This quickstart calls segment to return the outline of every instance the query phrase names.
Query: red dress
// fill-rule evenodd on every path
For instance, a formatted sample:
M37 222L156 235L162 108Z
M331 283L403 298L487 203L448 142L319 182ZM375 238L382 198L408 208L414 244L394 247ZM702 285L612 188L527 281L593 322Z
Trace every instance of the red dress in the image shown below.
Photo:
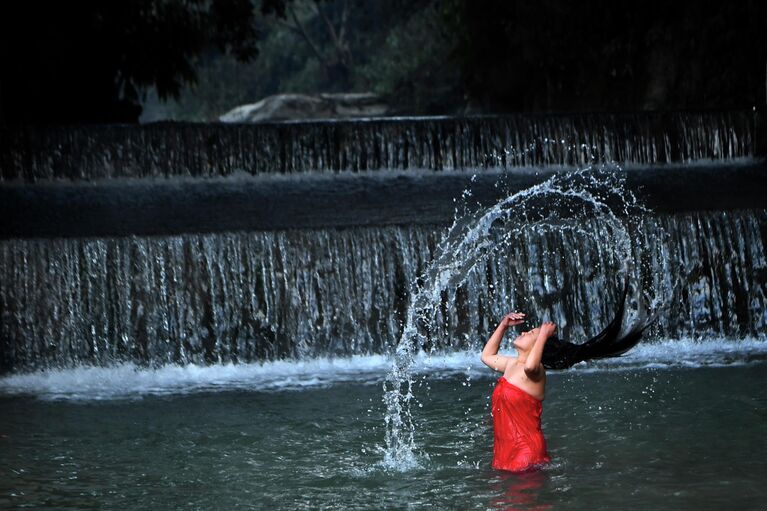
M550 461L541 427L542 402L510 382L502 376L498 381L492 395L492 411L494 431L494 447L492 468L502 470L515 471L523 471L531 468L535 465L545 463Z

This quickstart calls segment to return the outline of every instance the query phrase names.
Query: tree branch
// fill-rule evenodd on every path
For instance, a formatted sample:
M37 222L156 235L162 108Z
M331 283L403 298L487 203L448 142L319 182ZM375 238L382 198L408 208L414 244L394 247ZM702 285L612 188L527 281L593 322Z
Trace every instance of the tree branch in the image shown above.
M337 49L341 50L340 42L337 34L332 24L326 15L322 10L319 5L318 0L314 0L315 9L325 24L329 31L335 45Z
M301 31L294 25L291 24L279 18L275 20L277 24L278 24L284 28L294 32L299 35L302 35Z
M342 11L339 34L339 40L344 41L347 23L349 8L348 10L349 4L348 0L343 2L343 7Z
M323 66L327 67L328 63L327 62L309 36L306 30L299 20L292 7L288 6L287 8L294 22L298 28L299 32L303 37L313 52L321 62Z

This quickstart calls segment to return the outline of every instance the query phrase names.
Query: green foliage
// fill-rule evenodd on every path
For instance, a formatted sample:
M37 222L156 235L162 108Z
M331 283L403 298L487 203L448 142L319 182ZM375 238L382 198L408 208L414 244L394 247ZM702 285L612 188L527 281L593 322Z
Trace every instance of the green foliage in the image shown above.
M43 0L0 3L0 125L30 123L135 122L144 104L144 119L212 120L232 108L277 93L376 92L388 99L396 114L443 114L476 112L740 108L764 105L767 52L767 2L750 0L701 5L697 0L660 1L476 0L159 0L47 2Z
M396 108L405 112L426 113L442 113L456 109L461 103L460 76L455 64L450 62L451 53L455 50L455 44L445 31L439 2L432 2L406 19L402 20L391 28L381 46L372 50L368 60L356 69L356 79L359 87L365 87L392 100Z
M767 3L756 1L704 3L692 0L663 1L659 0L573 2L569 0L487 0L480 2L469 0L448 0L453 27L461 34L457 53L467 94L486 111L540 111L745 108L764 103L765 65L767 58Z
M225 55L210 53L199 61L197 83L183 91L178 100L163 106L152 95L147 98L145 120L163 117L195 121L212 120L235 106L257 101L268 95L280 93L357 92L372 91L390 99L397 111L404 113L441 113L461 105L461 83L456 66L448 64L454 45L443 27L441 1L405 2L401 4L384 0L371 0L363 3L340 0L320 2L298 0L288 4L285 18L271 17L264 20L258 58L248 63L240 63ZM322 15L328 19L347 54L342 55ZM305 31L304 36L292 20L291 9Z

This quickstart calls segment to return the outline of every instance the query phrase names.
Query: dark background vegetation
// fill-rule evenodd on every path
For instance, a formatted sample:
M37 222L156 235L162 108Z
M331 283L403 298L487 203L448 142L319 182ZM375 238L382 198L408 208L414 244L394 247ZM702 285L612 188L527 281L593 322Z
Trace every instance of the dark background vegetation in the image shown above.
M767 86L767 2L754 0L712 3L689 0L670 1L472 0L207 0L39 1L2 2L0 15L0 125L129 122L167 118L185 120L213 120L231 108L276 93L371 91L383 95L397 114L462 114L518 112L763 108Z

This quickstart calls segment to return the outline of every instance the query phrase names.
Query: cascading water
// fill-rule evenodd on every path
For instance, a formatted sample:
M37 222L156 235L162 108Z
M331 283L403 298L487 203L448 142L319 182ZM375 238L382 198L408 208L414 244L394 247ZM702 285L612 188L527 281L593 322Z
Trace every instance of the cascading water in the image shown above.
M403 333L413 283L436 255L444 227L415 225L363 228L102 239L0 240L0 341L3 367L18 371L85 364L104 365L127 361L145 365L256 361L287 356L307 357L389 352ZM663 338L718 336L733 338L763 335L767 319L767 214L760 210L689 213L640 217L632 233L641 242L630 259L644 262L646 286L674 290L653 328ZM519 242L477 260L471 273L457 266L455 276L466 280L449 296L429 302L435 314L428 335L428 345L445 350L476 348L498 317L514 305L537 317L550 310L564 335L581 339L609 315L610 297L603 294L615 284L596 269L615 266L610 226L595 219L583 219L578 230L520 231ZM491 238L499 234L498 225L488 233Z
M752 111L710 113L659 113L489 116L462 118L398 118L349 121L291 122L251 125L162 123L139 126L114 126L50 128L44 130L22 129L0 133L0 181L75 180L185 176L204 177L228 176L240 172L256 175L369 170L428 169L434 170L558 166L584 167L597 155L602 162L653 164L707 160L727 160L753 156L756 117Z
M145 365L256 361L286 356L307 357L389 352L404 333L413 282L426 270L428 262L442 254L441 264L460 264L436 249L444 233L443 226L417 225L134 238L0 240L0 342L3 367L18 371L85 364L105 365L125 361ZM428 345L445 350L476 348L498 317L514 304L537 318L550 311L564 335L582 339L609 315L609 291L615 284L597 269L614 266L614 228L598 219L586 218L573 228L540 232L522 228L517 242L475 260L472 273L458 266L449 268L464 285L450 284L451 296L427 301L435 315L428 334ZM764 335L767 304L767 216L763 210L705 212L640 216L631 232L637 240L633 261L642 261L646 287L674 290L653 328L663 338L722 336L731 338ZM482 242L503 243L499 222Z

